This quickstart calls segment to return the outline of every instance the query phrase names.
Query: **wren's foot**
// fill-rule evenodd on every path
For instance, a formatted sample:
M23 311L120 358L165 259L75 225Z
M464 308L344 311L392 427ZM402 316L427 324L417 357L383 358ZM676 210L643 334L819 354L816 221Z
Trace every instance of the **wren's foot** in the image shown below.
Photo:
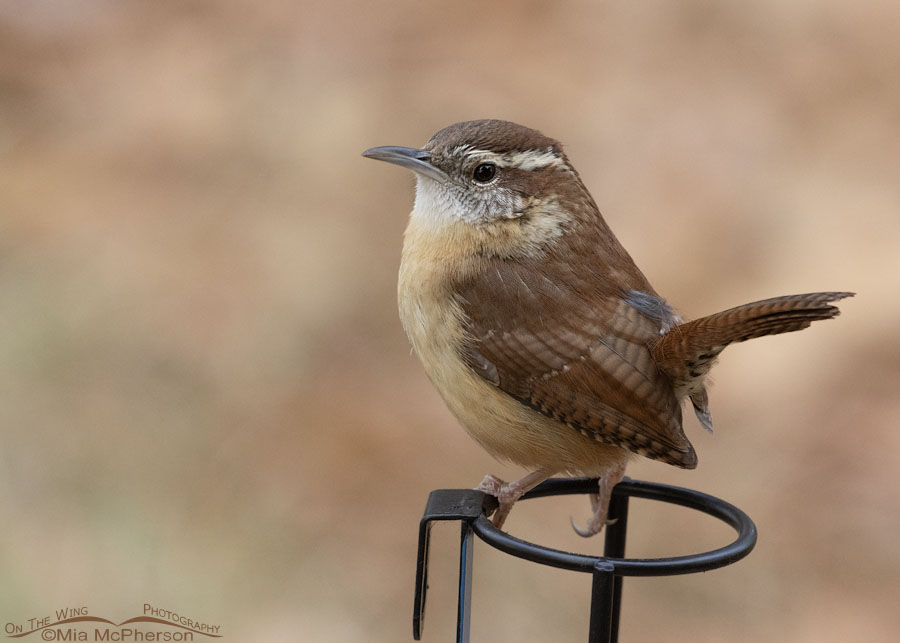
M475 489L495 497L499 505L493 516L492 523L497 529L501 528L515 503L521 496L551 476L553 472L539 470L511 483L507 483L492 475L487 475Z
M570 518L570 522L574 531L581 536L586 538L600 533L605 526L615 523L615 520L607 520L606 517L608 512L609 496L604 497L600 492L596 494L590 494L589 498L591 503L592 515L584 528L579 527L575 522L573 518Z
M573 519L570 519L573 528L581 537L588 537L598 534L607 524L611 524L615 521L607 521L607 515L613 487L624 477L625 467L622 466L608 472L598 479L598 493L590 495L592 514L585 528L581 528L576 525Z

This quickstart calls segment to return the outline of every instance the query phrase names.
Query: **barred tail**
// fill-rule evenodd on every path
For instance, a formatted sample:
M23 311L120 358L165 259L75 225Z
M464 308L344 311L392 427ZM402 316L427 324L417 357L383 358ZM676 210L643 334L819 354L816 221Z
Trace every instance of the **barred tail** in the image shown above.
M676 326L660 338L652 348L653 355L659 367L676 380L681 380L700 377L706 373L718 354L729 344L767 335L789 332L805 329L814 321L834 318L840 313L839 308L829 304L854 295L849 292L825 292L777 297L743 305Z

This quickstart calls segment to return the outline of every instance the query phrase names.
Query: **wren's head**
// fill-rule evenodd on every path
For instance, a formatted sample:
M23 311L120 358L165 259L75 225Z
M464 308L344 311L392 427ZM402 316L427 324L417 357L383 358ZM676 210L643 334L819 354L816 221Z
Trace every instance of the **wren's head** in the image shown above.
M454 124L436 133L422 149L398 147L377 147L364 152L364 156L397 164L412 170L417 174L416 202L412 216L429 227L444 228L461 224L473 225L481 228L536 227L548 232L568 227L583 207L596 208L564 154L559 143L535 130L502 120L479 120Z

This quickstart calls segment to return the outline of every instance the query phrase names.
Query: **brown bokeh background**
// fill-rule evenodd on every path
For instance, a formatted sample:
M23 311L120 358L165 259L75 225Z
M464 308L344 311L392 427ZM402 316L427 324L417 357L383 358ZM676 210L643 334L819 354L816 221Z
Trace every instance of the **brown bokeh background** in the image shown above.
M0 5L0 492L0 622L21 622L73 604L115 621L134 616L146 601L221 626L227 641L409 641L417 521L431 488L474 486L487 471L510 478L523 472L491 460L457 427L411 355L395 311L395 278L413 181L407 172L360 158L361 150L379 144L421 145L437 129L455 121L492 116L521 122L562 140L611 225L659 291L688 318L767 296L826 289L856 290L840 318L795 335L760 340L726 350L711 395L718 433L710 437L686 413L686 426L702 461L693 473L642 460L631 467L630 476L687 486L720 496L747 510L761 530L756 552L735 566L698 576L627 581L622 641L895 641L900 635L900 157L900 9L881 0L729 3L708 0L573 2L178 2L13 0ZM473 641L578 641L587 638L589 577L518 562L480 545L476 553ZM662 556L698 552L730 541L730 529L692 512L636 501L629 544L631 556ZM567 524L588 514L586 498L525 502L507 523L511 533L557 547L598 554L602 540L581 541ZM426 642L453 639L456 528L436 527Z

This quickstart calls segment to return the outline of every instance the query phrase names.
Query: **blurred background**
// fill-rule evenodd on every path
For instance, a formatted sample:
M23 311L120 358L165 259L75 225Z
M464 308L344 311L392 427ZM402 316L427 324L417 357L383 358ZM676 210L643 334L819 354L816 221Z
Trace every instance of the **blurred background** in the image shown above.
M688 318L769 296L830 289L858 291L838 319L804 331L729 348L715 372L711 398L717 433L711 437L686 413L686 429L701 458L696 472L639 460L629 475L699 489L739 505L755 519L761 536L754 554L735 566L698 576L626 581L622 641L896 641L900 635L900 339L900 9L888 0L723 3L710 0L570 2L380 2L9 0L0 4L0 603L0 622L23 621L68 605L87 605L91 614L124 621L148 602L222 627L223 641L408 641L410 626L417 525L430 489L474 486L487 471L511 480L524 472L489 459L456 425L412 356L396 315L395 275L414 182L410 173L359 157L368 146L419 145L452 121L489 117L519 121L561 140L613 229L656 288ZM475 560L473 641L579 641L587 638L590 577L526 564L479 545ZM730 543L732 531L710 518L654 503L634 502L628 554L667 557ZM507 524L513 534L559 548L599 554L603 539L581 540L568 525L590 513L587 498L523 502ZM451 641L455 630L456 527L435 527L426 641Z

